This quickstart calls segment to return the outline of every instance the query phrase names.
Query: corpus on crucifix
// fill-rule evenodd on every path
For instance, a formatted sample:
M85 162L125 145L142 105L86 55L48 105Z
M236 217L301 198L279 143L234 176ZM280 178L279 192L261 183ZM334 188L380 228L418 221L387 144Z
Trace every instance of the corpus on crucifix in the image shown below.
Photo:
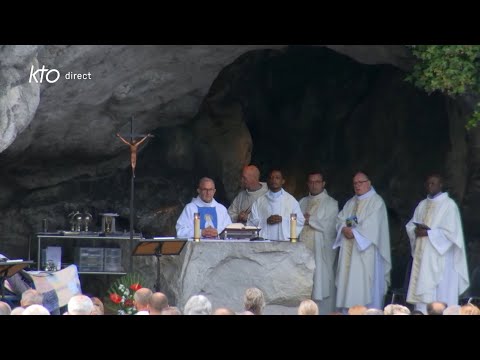
M134 139L130 142L126 140L118 133L115 135L120 138L125 144L129 145L131 154L131 160L132 174L134 178L135 176L135 171L137 155L137 151L139 146L140 145L148 138L154 136L150 134L148 134L140 140L138 140Z

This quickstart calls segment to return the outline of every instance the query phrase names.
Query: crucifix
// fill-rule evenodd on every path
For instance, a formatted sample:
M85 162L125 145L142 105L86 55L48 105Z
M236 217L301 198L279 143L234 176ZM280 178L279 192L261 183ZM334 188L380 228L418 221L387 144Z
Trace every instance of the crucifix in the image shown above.
M130 134L126 135L126 136L130 137L130 141L128 141L118 133L116 135L119 139L130 147L131 163L132 174L131 177L131 185L130 208L130 254L132 253L133 249L134 223L134 187L135 171L137 158L137 154L139 146L148 138L153 137L153 135L149 134L134 134L133 129L133 116L130 120ZM130 257L130 270L133 270L133 264L132 257ZM136 140L140 138L140 140Z

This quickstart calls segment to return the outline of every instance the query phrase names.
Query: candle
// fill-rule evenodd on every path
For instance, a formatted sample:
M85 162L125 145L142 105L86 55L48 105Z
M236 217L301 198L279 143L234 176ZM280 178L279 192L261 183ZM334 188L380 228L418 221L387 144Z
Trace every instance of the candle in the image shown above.
M194 241L199 241L200 239L201 232L200 231L200 217L199 213L194 213Z
M297 215L294 213L293 212L290 216L290 238L291 242L296 242L297 238L296 230L297 220Z

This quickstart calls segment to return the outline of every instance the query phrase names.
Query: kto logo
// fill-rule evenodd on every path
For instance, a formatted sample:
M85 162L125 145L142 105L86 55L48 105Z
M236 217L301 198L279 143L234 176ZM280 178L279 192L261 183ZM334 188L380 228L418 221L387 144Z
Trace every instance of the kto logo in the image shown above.
M58 70L45 68L45 65L35 71L34 72L34 67L32 64L30 74L29 83L32 83L32 78L35 83L42 83L45 75L45 80L50 83L54 83L57 82L60 77L60 73ZM39 78L36 77L39 76Z

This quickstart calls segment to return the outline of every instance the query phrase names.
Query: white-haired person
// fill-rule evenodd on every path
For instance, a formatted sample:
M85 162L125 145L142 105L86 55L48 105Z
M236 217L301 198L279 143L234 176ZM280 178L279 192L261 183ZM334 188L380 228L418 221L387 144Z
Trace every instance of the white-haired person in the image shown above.
M94 305L90 297L83 295L76 295L71 297L68 303L68 315L91 315L94 310Z
M32 305L31 305L24 310L21 315L50 315L50 313L44 306L36 304Z
M384 315L410 315L411 312L410 311L407 307L399 304L390 304L384 307Z
M203 295L195 295L190 297L185 305L184 310L184 315L212 315L212 305L208 298Z
M319 309L317 304L312 300L303 300L300 304L297 314L300 315L319 315Z
M18 306L19 307L15 307L11 312L10 315L22 315L25 310L25 308Z

